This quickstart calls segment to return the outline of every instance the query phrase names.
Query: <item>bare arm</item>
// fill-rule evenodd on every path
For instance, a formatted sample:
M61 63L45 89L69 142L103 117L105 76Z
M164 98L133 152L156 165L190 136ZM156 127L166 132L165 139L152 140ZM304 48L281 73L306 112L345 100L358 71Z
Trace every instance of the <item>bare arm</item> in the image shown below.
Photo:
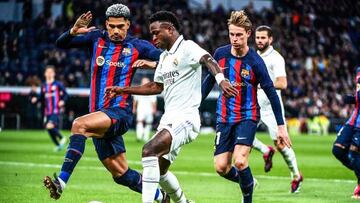
M111 99L119 95L126 94L145 95L153 95L160 94L163 90L163 85L162 83L150 82L145 84L144 85L131 87L124 87L124 88L116 86L111 86L106 88L105 91L105 97Z
M284 90L287 88L287 80L286 76L280 76L282 77L277 77L274 83L274 87L277 89Z
M224 96L228 98L231 97L235 96L239 93L238 92L235 87L232 86L228 80L225 80L225 78L221 70L219 65L216 61L211 55L207 54L200 59L200 62L201 64L206 66L210 72L216 79L216 80L223 92Z

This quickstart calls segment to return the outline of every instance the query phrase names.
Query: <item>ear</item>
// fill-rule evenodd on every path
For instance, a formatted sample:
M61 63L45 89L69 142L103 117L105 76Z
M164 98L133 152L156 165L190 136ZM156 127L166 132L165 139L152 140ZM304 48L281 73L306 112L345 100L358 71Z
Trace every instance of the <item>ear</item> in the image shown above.
M273 39L273 37L269 37L269 44L272 45Z
M250 28L247 32L248 39L250 37L252 32L251 32Z
M108 29L108 20L105 21L106 29Z
M129 28L131 24L130 20L126 20L126 23Z

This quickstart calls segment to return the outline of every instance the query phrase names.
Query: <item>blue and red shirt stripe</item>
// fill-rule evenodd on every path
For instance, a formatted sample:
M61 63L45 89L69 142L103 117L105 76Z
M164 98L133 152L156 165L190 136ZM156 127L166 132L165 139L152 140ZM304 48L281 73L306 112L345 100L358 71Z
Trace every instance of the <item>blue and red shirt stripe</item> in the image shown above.
M356 88L355 105L355 107L350 117L346 123L347 124L353 126L357 128L360 128L360 123L359 108L360 90L360 66L358 69L357 67L355 80Z
M62 99L65 102L67 98L67 93L63 84L58 81L55 80L54 82L50 83L43 83L41 86L40 95L40 99L43 103L44 107L44 113L46 116L54 114L60 114L61 112L60 105L59 107L59 103Z

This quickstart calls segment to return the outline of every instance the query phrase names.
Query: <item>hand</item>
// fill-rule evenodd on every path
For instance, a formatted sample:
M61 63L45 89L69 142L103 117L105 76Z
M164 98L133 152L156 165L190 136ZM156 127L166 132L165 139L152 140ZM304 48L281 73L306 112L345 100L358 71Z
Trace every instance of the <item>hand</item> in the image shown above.
M140 68L151 69L155 69L157 64L157 62L153 61L146 60L140 59L138 60L137 60L133 63L132 68Z
M116 86L109 86L111 87L106 87L105 90L104 98L112 99L116 97L118 95L124 94L123 93L123 88Z
M66 103L62 100L60 100L58 104L60 106L58 107L63 107L65 104Z
M90 23L92 19L92 15L90 11L86 12L88 13L83 13L76 21L73 27L71 28L70 33L71 35L75 35L87 33L95 29L95 27L93 26L88 28L88 26Z
M290 148L292 145L290 138L289 138L287 130L285 126L283 125L279 125L278 127L277 142L278 146L280 144L281 146L281 144L286 146Z
M33 103L33 104L37 102L37 98L36 97L32 97L31 99L31 103Z
M231 84L228 80L224 80L222 81L221 81L219 85L222 91L224 96L227 98L233 97L237 95L238 94L238 90L233 86Z

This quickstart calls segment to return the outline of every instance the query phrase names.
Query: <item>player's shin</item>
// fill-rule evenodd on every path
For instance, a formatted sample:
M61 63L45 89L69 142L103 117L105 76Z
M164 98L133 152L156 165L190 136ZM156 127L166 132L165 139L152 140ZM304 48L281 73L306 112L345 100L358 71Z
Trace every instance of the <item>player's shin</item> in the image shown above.
M76 165L80 159L85 149L86 136L79 134L75 134L70 137L70 141L61 170L59 177L63 182L63 184L66 184L68 181ZM61 185L63 187L66 185Z
M282 155L290 170L293 177L292 178L292 179L301 177L300 176L300 173L298 167L296 158L294 150L292 148L284 147L280 152Z
M149 156L151 157L146 157L142 158L143 171L142 188L143 188L142 195L142 202L145 203L151 203L154 201L154 197L159 184L160 174L159 168L158 157L154 156Z
M349 150L345 148L343 148L339 146L334 145L332 149L332 152L335 157L345 166L351 170L353 170L352 165L351 167L349 156L348 157Z
M349 153L350 165L353 169L358 180L358 184L360 184L360 153L358 151L354 151L350 150Z
M178 180L174 174L172 172L168 171L167 172L167 173L163 175L160 176L160 185L165 192L169 195L172 200L176 203L182 202L186 202L186 198L181 188Z
M54 144L57 146L59 145L59 143L57 139L57 137L53 130L54 129L48 129L48 131L47 129L48 133L50 136Z
M243 203L251 203L252 201L253 188L254 180L251 172L250 167L248 167L240 171L239 172L240 177L239 182L243 197Z
M224 177L224 178L236 183L239 183L240 179L239 181L240 175L239 177L238 169L237 169L233 166L232 166L228 173L224 175L221 176Z
M259 151L263 154L269 153L270 149L269 151L269 147L255 137L253 143L253 148Z

